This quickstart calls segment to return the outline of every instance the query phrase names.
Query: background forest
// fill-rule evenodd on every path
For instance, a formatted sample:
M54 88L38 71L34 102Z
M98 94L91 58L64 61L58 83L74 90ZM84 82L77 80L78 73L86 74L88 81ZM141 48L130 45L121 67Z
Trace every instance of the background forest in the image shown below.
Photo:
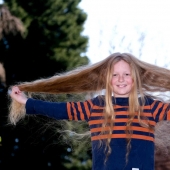
M87 47L88 38L82 35L83 25L88 15L82 11L78 6L81 0L71 0L67 1L59 0L25 0L5 0L3 4L0 7L0 69L1 71L0 76L1 80L0 95L1 104L0 111L0 140L1 144L0 149L0 169L5 170L11 168L18 169L42 169L80 169L82 170L91 169L91 152L89 148L85 148L80 145L76 146L76 151L66 142L60 142L59 135L54 129L58 127L55 124L52 129L42 125L52 120L39 116L37 119L30 117L19 123L15 126L11 126L8 122L7 117L9 100L7 94L7 90L10 86L19 82L30 81L41 78L46 78L52 76L57 73L65 72L75 67L90 63L88 57L84 55ZM59 97L63 100L66 99L66 96ZM81 96L82 100L85 96Z

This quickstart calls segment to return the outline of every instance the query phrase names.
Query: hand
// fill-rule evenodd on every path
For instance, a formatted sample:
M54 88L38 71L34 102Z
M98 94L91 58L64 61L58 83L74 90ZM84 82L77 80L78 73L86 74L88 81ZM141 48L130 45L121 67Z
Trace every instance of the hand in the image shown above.
M18 102L22 104L26 104L26 102L28 99L25 94L21 91L20 90L17 86L13 86L11 91L8 91L9 94L11 98L12 98Z

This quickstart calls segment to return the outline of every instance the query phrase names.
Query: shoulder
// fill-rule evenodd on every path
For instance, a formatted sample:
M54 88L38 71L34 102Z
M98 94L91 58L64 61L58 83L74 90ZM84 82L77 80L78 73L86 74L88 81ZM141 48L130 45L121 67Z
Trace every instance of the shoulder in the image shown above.
M143 104L146 106L149 105L153 105L151 104L155 101L154 100L152 97L148 96L144 96L144 98L139 97L139 99L138 97L140 105L144 105Z
M93 98L91 100L94 106L95 105L100 106L104 105L105 97L104 95L100 95L96 96Z
M162 99L160 99L149 96L145 96L144 99L144 104L147 105L153 105L161 103L164 104L166 103L160 100Z
M145 96L144 100L145 98L145 105L152 105L152 102L153 104L155 100L149 96Z

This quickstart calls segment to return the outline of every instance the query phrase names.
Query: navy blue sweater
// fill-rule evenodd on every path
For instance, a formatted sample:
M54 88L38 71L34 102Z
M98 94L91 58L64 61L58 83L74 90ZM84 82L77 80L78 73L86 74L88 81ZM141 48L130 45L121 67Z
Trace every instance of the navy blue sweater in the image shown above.
M126 124L128 119L128 107L129 103L128 98L119 98L113 99L113 105L116 117L115 118L114 125L112 133L112 138L110 144L112 151L108 158L105 165L104 163L105 157L104 151L105 147L104 144L99 147L99 140L107 139L107 135L100 135L103 121L103 112L104 102L99 101L98 97L89 100L82 102L57 102L47 102L33 99L29 98L26 104L26 113L29 114L42 115L50 117L55 119L59 119L80 120L87 121L89 125L91 133L92 151L93 170L154 170L154 131L144 127L139 124L137 113L132 123L132 127L133 133L131 137L131 147L128 158L128 162L126 165L126 155L127 151L126 149L127 145L126 138L127 136L125 132L126 128ZM169 110L170 104L166 104L156 100L150 98L146 98L146 102L144 108L142 116L148 119L141 120L147 123L154 127L159 120L170 120L170 112ZM107 127L105 130L107 131Z

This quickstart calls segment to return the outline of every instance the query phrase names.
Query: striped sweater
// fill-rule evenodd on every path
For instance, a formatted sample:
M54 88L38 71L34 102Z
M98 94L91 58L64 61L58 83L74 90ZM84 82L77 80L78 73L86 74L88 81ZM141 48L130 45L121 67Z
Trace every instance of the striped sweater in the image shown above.
M95 97L95 98L81 102L49 102L28 98L26 105L26 114L38 114L46 116L57 119L82 120L88 122L90 128L91 134L92 152L93 170L154 170L154 130L151 130L140 125L137 116L137 112L132 124L132 129L133 131L131 143L131 147L128 158L128 162L126 165L126 155L127 151L126 146L127 145L126 138L126 125L128 118L128 108L129 102L128 98L113 98L112 100L115 113L115 118L114 125L112 133L112 139L110 144L112 151L108 158L107 162L104 164L105 156L104 152L105 146L103 145L99 147L99 141L107 138L107 135L100 135L103 119L103 115L104 101L100 100L99 101L99 97ZM142 116L147 117L142 121L145 121L154 127L159 120L170 120L170 104L163 103L160 101L154 100L150 98L146 98L146 100ZM105 130L107 131L107 127Z

